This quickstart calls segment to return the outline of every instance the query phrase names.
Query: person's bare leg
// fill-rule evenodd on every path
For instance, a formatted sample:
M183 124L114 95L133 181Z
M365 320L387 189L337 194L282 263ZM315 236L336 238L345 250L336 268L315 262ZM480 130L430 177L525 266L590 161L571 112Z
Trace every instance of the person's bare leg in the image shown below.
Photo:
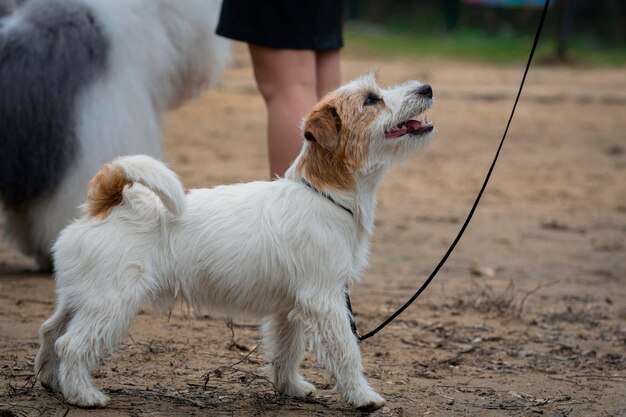
M277 175L281 177L300 151L302 144L300 136L300 124L302 119L317 102L317 89L315 52L304 50L289 50L269 48L256 45L249 45L250 52L254 68L255 78L259 89L265 100L268 111L268 147L271 176L273 180Z
M338 88L341 82L340 63L340 49L333 49L329 50L316 51L317 86L317 92L318 100L322 98L325 94Z

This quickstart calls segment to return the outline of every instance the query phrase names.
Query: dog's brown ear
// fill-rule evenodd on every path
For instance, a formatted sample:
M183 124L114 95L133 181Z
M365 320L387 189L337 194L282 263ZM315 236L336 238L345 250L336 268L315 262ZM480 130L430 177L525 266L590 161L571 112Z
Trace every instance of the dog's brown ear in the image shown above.
M304 126L304 136L306 140L316 142L326 149L330 151L334 150L337 145L341 128L341 120L335 108L332 105L326 104L319 108L315 108L309 115L306 120Z

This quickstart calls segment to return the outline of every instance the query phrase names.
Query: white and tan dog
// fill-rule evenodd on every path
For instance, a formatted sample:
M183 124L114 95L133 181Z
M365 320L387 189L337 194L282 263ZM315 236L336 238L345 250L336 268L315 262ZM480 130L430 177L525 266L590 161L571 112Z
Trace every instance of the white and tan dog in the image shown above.
M352 334L344 296L345 285L360 278L367 264L369 239L373 231L377 189L389 167L417 153L427 144L434 126L428 121L412 120L432 105L432 89L414 80L390 89L381 89L370 75L341 87L318 103L304 121L304 147L283 179L192 190L186 194L177 176L160 162L146 156L128 156L113 161L91 180L84 216L63 231L54 247L58 300L56 311L40 328L41 347L36 359L36 371L43 385L62 394L68 402L82 406L105 406L110 399L92 385L90 369L103 355L115 348L126 333L143 300L150 299L169 306L179 297L198 310L207 308L227 314L245 314L265 318L264 341L273 381L281 393L298 397L311 395L315 388L298 373L306 341L310 340L319 359L336 379L337 389L346 401L360 409L379 409L385 402L364 379L358 342Z

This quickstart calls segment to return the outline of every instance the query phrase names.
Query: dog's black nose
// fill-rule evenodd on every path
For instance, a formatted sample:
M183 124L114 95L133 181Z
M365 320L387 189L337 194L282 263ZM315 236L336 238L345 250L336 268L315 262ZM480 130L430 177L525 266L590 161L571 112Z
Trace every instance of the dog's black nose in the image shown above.
M432 98L433 96L433 94L431 86L427 84L423 84L425 85L420 86L417 91L418 94L424 96L428 98Z

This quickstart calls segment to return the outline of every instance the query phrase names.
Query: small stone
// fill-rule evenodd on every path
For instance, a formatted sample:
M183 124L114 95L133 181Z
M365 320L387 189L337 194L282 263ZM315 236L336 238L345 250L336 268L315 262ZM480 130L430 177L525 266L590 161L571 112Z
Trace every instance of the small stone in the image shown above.
M455 403L454 399L447 399L446 402L446 404L451 406L454 405L454 401Z
M461 344L460 346L459 344L460 353L468 353L472 352L475 348L473 345L469 344Z
M479 265L473 265L470 269L470 273L474 276L491 278L495 277L496 273L494 268L481 266Z
M383 415L384 414L389 414L391 411L392 410L388 407L383 407L381 411Z
M536 354L532 351L528 350L521 350L523 351L519 351L517 355L520 358L525 358L534 356Z

